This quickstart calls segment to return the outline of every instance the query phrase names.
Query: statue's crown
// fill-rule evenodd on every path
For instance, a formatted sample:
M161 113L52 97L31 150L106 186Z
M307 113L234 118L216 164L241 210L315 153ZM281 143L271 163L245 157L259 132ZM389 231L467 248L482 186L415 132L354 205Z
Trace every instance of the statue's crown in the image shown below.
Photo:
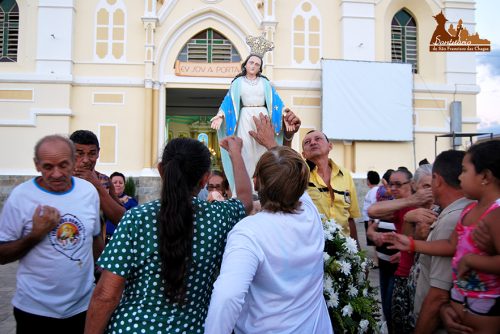
M246 42L250 47L250 53L254 55L256 55L262 58L263 58L265 53L274 49L274 45L272 42L264 38L265 32L264 32L258 37L250 36L250 35L246 37Z

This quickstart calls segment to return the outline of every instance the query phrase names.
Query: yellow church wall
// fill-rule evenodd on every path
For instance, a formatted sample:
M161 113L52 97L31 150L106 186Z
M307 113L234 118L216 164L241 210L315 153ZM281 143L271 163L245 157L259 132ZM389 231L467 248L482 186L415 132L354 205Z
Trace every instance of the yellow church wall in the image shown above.
M70 86L66 84L32 84L10 83L0 83L0 129L10 126L38 126L37 120L40 115L55 114L62 114L67 116L70 112L68 107L70 99Z
M79 64L74 66L73 73L77 78L77 80L83 80L87 81L90 80L94 81L115 79L121 77L125 79L125 80L114 83L116 86L127 84L127 79L136 79L132 82L136 83L141 80L144 80L144 74L145 72L143 64L119 64L115 63L111 64L100 64L91 63L87 64Z
M132 174L138 175L143 167L144 137L144 108L145 88L111 87L94 87L81 86L73 88L72 110L74 115L71 124L71 132L80 129L92 130L97 135L102 134L101 143L104 156L102 160L98 162L98 169L107 172L112 172L118 169L127 171ZM123 103L111 102L103 102L102 98L110 97L113 102L117 96L123 96ZM101 97L98 101L94 100L96 95ZM111 134L115 135L116 140L113 139Z
M244 60L249 51L244 39L247 34L260 35L262 28L275 29L272 63L264 62L268 67L265 72L273 82L285 103L301 118L303 127L292 143L293 148L301 153L301 141L307 129L322 129L321 82L321 65L304 68L293 65L293 13L302 0L276 1L276 25L260 21L247 6L258 6L256 1L222 1L209 4L200 0L166 1L157 3L160 16L154 34L154 63L145 63L144 1L123 1L126 7L125 58L118 61L101 61L95 57L96 9L99 0L74 1L74 18L72 82L52 84L34 82L26 83L0 82L0 141L5 142L20 135L26 139L14 153L2 148L0 152L18 160L16 165L21 171L33 165L21 152L30 152L36 139L48 132L69 133L77 129L88 129L102 135L103 155L97 169L108 173L118 169L132 175L139 175L145 166L145 160L154 161L164 134L151 126L164 123L165 103L165 88L227 89L231 79L175 77L174 63L183 46L191 37L208 28L216 29L230 40ZM412 143L362 142L334 142L331 156L339 164L352 167L357 174L370 169L383 170L403 165L411 167L423 157L434 158L434 135L449 131L449 105L453 100L462 101L463 132L476 132L476 95L462 93L466 86L459 86L457 95L450 91L454 85L447 82L447 54L428 51L429 40L435 27L434 15L440 11L441 1L382 0L374 2L374 61L391 61L390 27L392 18L398 10L405 8L413 14L418 26L419 73L414 75L415 151ZM22 27L19 39L19 59L17 63L0 63L0 73L19 73L36 74L37 34L37 6L33 1L19 0ZM332 0L328 1L311 1L319 11L321 20L321 57L340 60L344 54L342 39L342 6L351 6L351 2ZM148 127L146 115L154 116L153 108L158 108L159 115ZM438 151L450 148L449 140L438 141ZM31 125L2 126L1 122L14 121ZM147 87L163 85L156 95ZM180 125L173 132L186 132L187 125ZM470 4L452 3L455 7L466 6ZM149 158L145 159L145 149L149 152ZM49 116L51 110L59 116ZM167 7L168 15L161 14ZM264 13L264 7L257 10Z
M390 168L394 169L400 166L405 166L411 170L414 170L414 161L412 153L413 152L412 143L408 142L356 142L356 172L365 172L369 170L375 170L381 173ZM360 176L365 178L365 175Z
M74 54L75 64L73 68L73 75L80 77L107 77L126 76L124 77L144 78L144 54L145 34L143 26L139 19L141 15L137 15L137 13L143 13L145 4L141 1L125 1L126 27L124 36L125 40L125 60L113 60L109 61L100 59L95 56L96 44L96 34L98 34L96 27L96 11L98 0L83 1L76 2L76 9L78 13L75 17L75 27L88 27L84 29L77 28L75 35L78 43L74 43Z
M24 175L22 174L32 175L35 171L33 160L33 149L37 141L45 135L58 134L66 135L69 131L69 117L53 116L38 116L36 120L36 127L0 127L0 142L5 143L0 146L0 155L3 157L0 169L0 175Z

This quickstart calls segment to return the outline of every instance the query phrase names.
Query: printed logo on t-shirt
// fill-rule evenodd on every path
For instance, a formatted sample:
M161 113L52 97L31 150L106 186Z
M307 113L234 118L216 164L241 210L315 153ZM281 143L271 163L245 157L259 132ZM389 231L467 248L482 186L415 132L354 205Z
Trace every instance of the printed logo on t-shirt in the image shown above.
M57 251L74 261L78 261L81 259L74 258L74 254L84 245L85 238L85 227L76 216L69 214L64 214L61 218L57 227L50 232L49 237L52 245Z

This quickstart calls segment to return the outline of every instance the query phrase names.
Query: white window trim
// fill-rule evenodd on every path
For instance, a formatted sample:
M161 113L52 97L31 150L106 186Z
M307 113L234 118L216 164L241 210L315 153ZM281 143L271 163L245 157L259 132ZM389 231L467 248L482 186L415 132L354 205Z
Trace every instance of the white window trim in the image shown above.
M292 40L291 57L293 66L297 67L306 68L320 68L321 64L322 52L322 21L321 17L320 12L316 6L312 2L308 0L304 0L296 7L293 13L292 17L291 42ZM294 56L296 44L295 46L294 34L299 31L295 30L294 20L298 16L302 16L304 19L304 32L303 30L304 38L304 61L301 63L296 62ZM309 19L314 16L319 20L319 32L317 33L319 36L319 45L316 47L311 47L309 44L309 36L311 33L309 30ZM319 57L317 63L311 63L309 56L309 50L315 48L319 48ZM311 5L311 10L307 13L302 10L302 5L307 2Z
M93 57L95 62L102 63L126 63L126 52L127 30L127 14L126 7L122 0L117 0L114 5L109 5L106 0L100 0L99 4L96 7L94 18L95 18L94 27L94 40L93 47L94 45ZM112 35L114 27L124 29L123 50L122 56L118 59L113 56L112 51L112 46L114 42ZM99 27L105 27L97 24L97 14L101 9L105 9L108 13L108 17L109 19L107 27L109 32L107 40L97 40L97 31ZM100 58L97 54L97 42L107 42L108 50L105 58ZM124 25L115 25L113 21L113 16L114 12L119 9L123 10L124 16Z

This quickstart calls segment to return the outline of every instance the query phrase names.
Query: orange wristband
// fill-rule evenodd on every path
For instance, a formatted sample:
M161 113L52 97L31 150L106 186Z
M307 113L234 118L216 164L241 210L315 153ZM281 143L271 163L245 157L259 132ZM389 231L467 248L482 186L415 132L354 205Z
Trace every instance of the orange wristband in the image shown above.
M409 235L410 247L410 248L408 252L413 253L415 252L415 243L414 239L410 236Z

